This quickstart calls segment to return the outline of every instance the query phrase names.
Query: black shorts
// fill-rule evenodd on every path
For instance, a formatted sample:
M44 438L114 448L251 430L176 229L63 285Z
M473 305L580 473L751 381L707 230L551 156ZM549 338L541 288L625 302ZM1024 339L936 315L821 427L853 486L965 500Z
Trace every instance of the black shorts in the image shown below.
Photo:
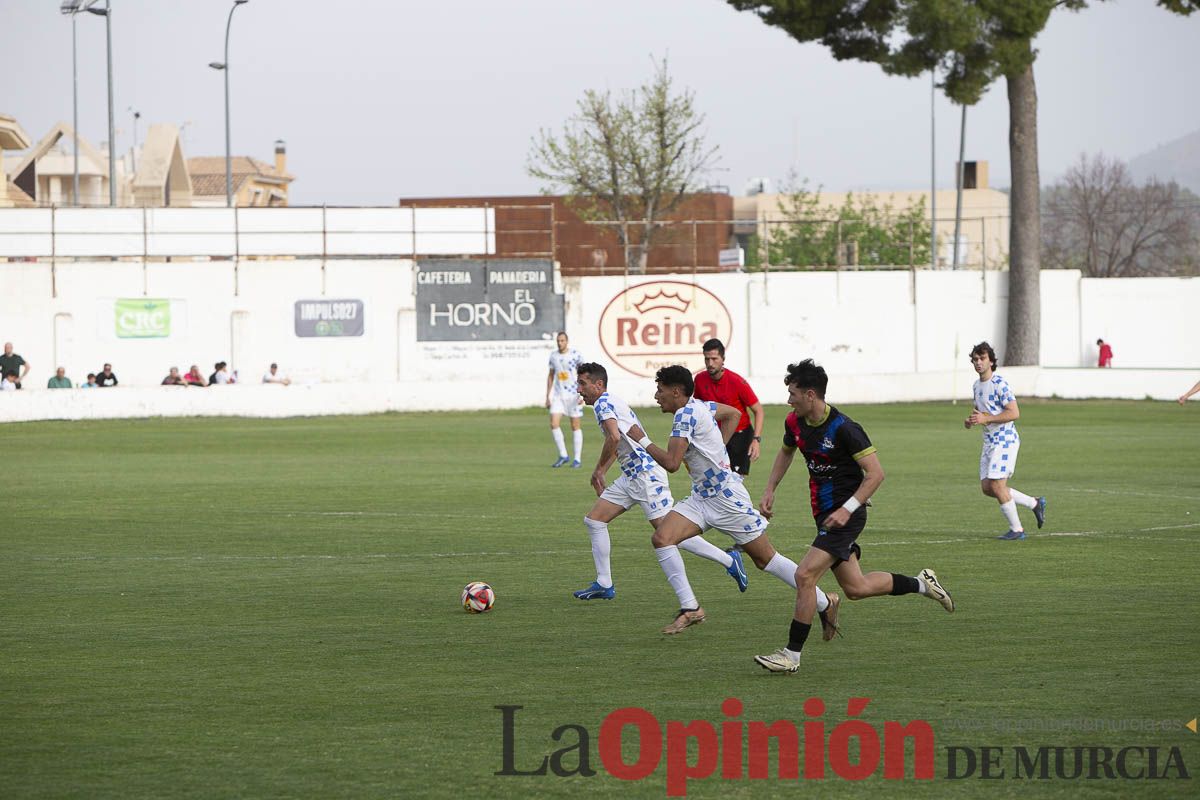
M749 427L732 435L727 444L727 451L732 471L740 475L745 476L749 474L750 466L749 448L754 436L753 426Z
M856 540L864 529L867 519L867 506L863 505L853 513L845 526L841 528L827 529L823 527L823 520L832 512L828 512L817 519L818 533L811 546L829 553L836 559L831 569L835 569L841 562L849 560L853 554L861 561L862 555L861 549Z

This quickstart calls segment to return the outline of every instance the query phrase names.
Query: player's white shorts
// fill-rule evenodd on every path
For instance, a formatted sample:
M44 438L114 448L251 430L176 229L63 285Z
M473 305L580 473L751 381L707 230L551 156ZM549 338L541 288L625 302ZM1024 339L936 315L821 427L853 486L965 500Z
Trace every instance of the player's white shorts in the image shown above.
M700 527L702 532L713 528L732 537L736 544L743 545L757 538L766 530L768 522L755 508L744 486L739 482L732 482L714 497L700 497L693 493L675 505L674 510Z
M629 510L635 504L640 505L648 520L658 519L668 514L674 503L664 470L661 475L651 472L639 473L635 479L624 475L606 487L600 498Z
M580 401L580 396L576 393L566 394L556 391L552 391L550 397L550 406L549 410L550 414L554 414L563 415L574 418L579 418L583 416L584 405Z
M1020 443L1019 439L1015 435L999 442L984 441L980 461L980 480L987 479L1007 479L1011 477L1015 469Z

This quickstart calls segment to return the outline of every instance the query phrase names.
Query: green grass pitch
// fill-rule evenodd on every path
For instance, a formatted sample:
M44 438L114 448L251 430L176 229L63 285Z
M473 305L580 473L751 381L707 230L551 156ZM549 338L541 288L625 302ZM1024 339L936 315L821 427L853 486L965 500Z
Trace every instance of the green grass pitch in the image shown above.
M1020 463L1013 486L1049 498L1048 525L1022 542L996 542L1004 520L976 481L980 434L962 430L965 405L927 404L846 407L876 442L887 476L862 539L865 568L913 574L934 567L959 604L955 615L918 596L843 604L844 639L810 642L798 675L770 675L750 660L785 643L794 593L754 569L746 595L715 565L684 556L709 622L673 638L658 634L674 613L674 598L649 549L649 528L636 509L612 524L616 601L581 603L569 595L594 577L582 516L595 498L587 482L600 440L589 410L585 418L585 470L549 470L554 455L544 412L454 413L284 420L202 419L0 425L0 794L6 797L496 797L665 796L666 760L646 779L629 783L608 775L596 750L601 723L616 708L641 706L661 721L711 720L720 730L722 700L740 698L745 720L804 722L803 701L823 697L827 733L845 720L847 697L871 698L862 718L882 732L884 721L928 720L937 738L933 781L842 780L828 771L823 781L758 780L692 779L689 797L1193 797L1200 770L1200 737L1182 726L1199 714L1200 408L1148 402L1022 401ZM1014 779L1012 748L1043 745L1177 748L1191 779ZM503 776L500 705L515 705L514 767L526 772L579 735L550 736L564 724L586 729L593 777ZM798 561L813 536L803 464L797 461L780 491L770 539ZM947 778L947 747L1004 747L1002 779ZM746 482L757 501L779 441L784 408L770 406L764 456ZM459 606L459 591L471 579L491 582L499 598L492 613L468 616ZM668 421L655 410L642 413L654 438L665 441ZM682 472L672 479L677 498L688 491ZM624 755L636 759L636 737L628 735Z

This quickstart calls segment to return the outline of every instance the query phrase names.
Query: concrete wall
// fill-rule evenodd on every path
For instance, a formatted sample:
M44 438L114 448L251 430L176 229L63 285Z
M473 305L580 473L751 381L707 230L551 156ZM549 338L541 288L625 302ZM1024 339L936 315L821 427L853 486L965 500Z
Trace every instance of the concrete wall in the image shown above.
M410 409L519 407L542 404L550 342L416 342L415 265L409 260L244 259L240 261L0 263L0 335L33 365L26 392L0 395L0 420L153 414L358 412ZM747 375L766 402L783 402L781 378L787 363L812 355L835 376L831 390L843 403L967 397L972 378L966 354L976 341L990 340L1003 358L1007 273L917 271L662 276L668 283L660 295L687 308L650 313L718 320L730 368ZM1200 306L1200 279L1087 280L1070 271L1042 273L1042 367L1015 379L1019 394L1173 399L1194 382L1200 369L1200 337L1196 334L1193 310ZM564 280L567 328L585 358L609 364L612 387L636 403L650 403L654 381L622 366L600 325L613 308L647 306L637 293L660 278L595 277ZM294 334L294 303L307 299L359 299L365 308L363 336L302 338ZM256 384L272 360L296 382L293 387L221 387L179 395L157 385L170 367L198 364L206 376L218 360L229 361L245 383ZM135 297L170 301L170 335L151 338L118 338L114 324L114 300ZM111 396L84 399L85 392L39 390L60 364L76 382L111 361L124 387ZM643 361L682 361L699 370L699 340L661 346ZM1098 335L1113 343L1118 370L1091 370Z

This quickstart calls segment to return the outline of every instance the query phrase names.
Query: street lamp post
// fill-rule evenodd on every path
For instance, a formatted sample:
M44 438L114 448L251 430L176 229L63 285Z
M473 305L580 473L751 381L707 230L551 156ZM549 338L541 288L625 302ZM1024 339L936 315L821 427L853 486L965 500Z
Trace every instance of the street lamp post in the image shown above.
M231 137L230 130L229 59L229 37L233 13L239 5L245 4L249 0L233 0L233 4L229 13L225 38L224 62L210 62L209 67L224 72L225 128L226 156L225 154L226 193L227 207L232 207Z

